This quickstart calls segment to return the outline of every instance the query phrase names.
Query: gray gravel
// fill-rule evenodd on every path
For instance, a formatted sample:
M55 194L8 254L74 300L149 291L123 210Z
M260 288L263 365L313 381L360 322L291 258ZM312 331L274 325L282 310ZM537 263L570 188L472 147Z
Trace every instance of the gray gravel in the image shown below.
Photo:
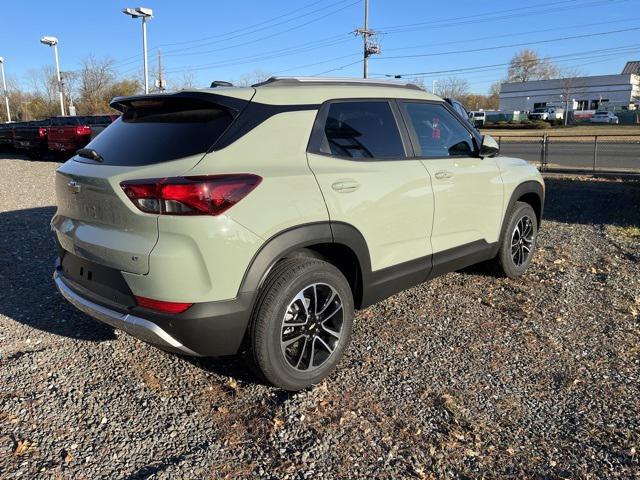
M237 358L196 360L167 354L89 319L68 306L55 291L51 281L54 252L47 223L54 212L53 173L58 164L30 161L6 154L0 163L0 478L465 478L640 478L640 284L640 184L632 182L558 178L548 179L548 206L539 249L531 270L519 281L498 278L488 265L451 274L398 295L358 314L353 341L345 360L327 382L293 396L260 384Z

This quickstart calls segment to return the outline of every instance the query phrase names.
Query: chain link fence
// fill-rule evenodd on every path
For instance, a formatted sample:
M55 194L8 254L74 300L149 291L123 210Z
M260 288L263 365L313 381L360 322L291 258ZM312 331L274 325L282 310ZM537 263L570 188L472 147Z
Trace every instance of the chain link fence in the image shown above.
M501 155L522 158L537 165L541 171L611 173L640 173L640 134L568 135L501 135L496 138L501 147Z

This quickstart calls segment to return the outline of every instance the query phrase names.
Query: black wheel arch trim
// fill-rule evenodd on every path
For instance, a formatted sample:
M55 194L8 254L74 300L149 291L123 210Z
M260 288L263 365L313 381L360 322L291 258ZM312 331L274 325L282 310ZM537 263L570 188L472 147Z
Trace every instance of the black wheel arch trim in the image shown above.
M505 227L505 223L507 219L507 215L511 210L516 202L524 195L531 193L535 194L538 196L540 203L540 210L537 214L538 229L540 226L544 209L545 195L545 190L543 186L540 182L533 180L529 180L518 185L511 194L507 207L504 211L504 215L502 224L501 233Z

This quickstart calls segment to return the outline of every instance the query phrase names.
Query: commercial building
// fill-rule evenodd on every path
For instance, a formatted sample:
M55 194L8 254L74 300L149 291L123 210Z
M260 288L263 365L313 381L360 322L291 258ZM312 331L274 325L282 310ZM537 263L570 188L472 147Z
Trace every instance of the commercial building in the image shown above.
M591 113L598 109L617 110L632 110L640 108L640 61L627 63L621 74L593 76L509 83L502 83L500 94L500 110L508 112L519 111L530 111L536 108L551 106L563 107L575 112L575 116L580 116L580 112Z

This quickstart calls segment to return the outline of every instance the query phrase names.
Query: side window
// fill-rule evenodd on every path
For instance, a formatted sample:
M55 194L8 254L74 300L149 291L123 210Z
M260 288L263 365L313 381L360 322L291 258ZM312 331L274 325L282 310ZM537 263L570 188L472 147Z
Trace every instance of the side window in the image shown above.
M397 124L389 103L384 101L372 102L339 102L330 104L328 113L324 127L324 137L320 147L320 152L337 156L357 158L405 158L405 152Z
M475 148L472 134L443 106L438 104L405 102L404 107L417 137L419 150L418 155L428 157L467 156L473 155Z

